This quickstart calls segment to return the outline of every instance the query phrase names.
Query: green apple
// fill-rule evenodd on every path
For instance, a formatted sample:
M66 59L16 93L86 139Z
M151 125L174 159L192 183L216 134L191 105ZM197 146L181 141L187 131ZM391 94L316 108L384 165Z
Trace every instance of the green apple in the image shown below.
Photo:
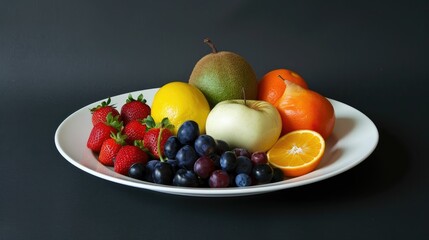
M281 133L282 127L282 123L280 115L275 107L268 102L256 100L244 100L239 99L235 100L226 100L219 103L211 110L206 121L206 133L216 139L224 140L232 147L243 147L251 152L262 151L268 151L277 141Z

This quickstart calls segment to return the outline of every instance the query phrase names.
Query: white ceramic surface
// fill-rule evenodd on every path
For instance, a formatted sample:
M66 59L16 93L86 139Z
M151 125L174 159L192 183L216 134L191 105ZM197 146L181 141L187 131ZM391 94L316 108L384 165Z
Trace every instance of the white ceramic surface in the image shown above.
M99 163L95 156L86 146L87 138L92 128L91 115L89 109L99 104L104 99L84 107L67 117L58 127L55 134L55 143L58 150L65 159L78 168L88 173L106 180L134 187L171 194L192 196L215 197L219 197L236 196L258 194L295 187L323 180L334 176L348 170L361 162L371 154L377 145L379 137L377 129L373 122L369 118L359 111L347 105L329 98L334 107L336 116L336 123L333 133L326 143L327 146L324 157L317 169L305 175L299 177L287 179L280 182L242 188L227 188L221 189L199 188L190 188L170 186L155 184L134 179L116 173L110 168ZM142 92L150 105L154 96L158 88L131 92L134 97ZM111 97L112 102L119 110L127 98L129 93Z

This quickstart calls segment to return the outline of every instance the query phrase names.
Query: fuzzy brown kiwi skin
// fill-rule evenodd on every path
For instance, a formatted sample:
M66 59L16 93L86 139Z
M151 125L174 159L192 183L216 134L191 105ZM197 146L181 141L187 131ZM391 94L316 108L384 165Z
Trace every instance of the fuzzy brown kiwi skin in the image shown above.
M233 52L223 51L218 52L212 41L204 41L211 47L212 51L197 62L191 74L189 81L190 84L196 86L204 94L212 108L219 102L232 99L242 99L243 94L242 89L244 86L245 94L247 99L257 99L257 77L252 67L244 58Z

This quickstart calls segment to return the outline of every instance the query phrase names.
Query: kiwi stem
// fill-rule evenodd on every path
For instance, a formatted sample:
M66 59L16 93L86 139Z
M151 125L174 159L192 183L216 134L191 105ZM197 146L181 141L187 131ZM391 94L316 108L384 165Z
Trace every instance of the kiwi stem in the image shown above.
M208 38L206 38L204 39L204 43L205 43L210 46L210 49L211 47L213 53L217 53L217 50L215 46L212 41Z

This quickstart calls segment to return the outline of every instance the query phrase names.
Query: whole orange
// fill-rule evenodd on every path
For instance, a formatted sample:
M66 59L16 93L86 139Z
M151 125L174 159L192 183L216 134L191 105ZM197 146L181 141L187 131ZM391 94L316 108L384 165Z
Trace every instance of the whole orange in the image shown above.
M281 75L276 77L280 80L277 80L272 76L268 78L263 78L260 83L263 87L259 89L258 95L260 100L268 101L276 107L280 114L282 119L282 135L295 130L312 130L318 132L326 140L332 133L335 123L335 113L332 104L324 97L318 93L309 89L302 78L294 78L294 82L284 78Z
M264 100L273 104L281 97L284 92L286 87L285 80L292 82L299 85L304 88L308 89L308 86L304 79L297 73L291 70L285 69L277 69L269 72L264 75L258 84L258 99Z

